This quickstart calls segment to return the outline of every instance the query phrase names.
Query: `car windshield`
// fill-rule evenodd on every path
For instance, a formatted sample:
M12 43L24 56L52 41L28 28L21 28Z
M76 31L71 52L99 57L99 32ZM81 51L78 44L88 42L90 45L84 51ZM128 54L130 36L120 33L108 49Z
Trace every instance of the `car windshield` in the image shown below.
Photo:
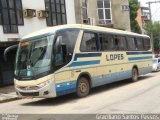
M20 43L19 48L17 53L16 66L15 75L17 76L26 77L30 77L38 75L43 73L48 72L51 70L51 60L52 48L54 37L54 35L50 36L40 38L27 41L23 42Z

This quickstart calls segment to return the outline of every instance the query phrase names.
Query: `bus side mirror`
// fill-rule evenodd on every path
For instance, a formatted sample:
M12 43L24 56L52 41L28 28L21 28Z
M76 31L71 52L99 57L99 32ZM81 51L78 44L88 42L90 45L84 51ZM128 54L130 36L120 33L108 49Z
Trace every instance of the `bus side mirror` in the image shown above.
M7 56L8 52L9 52L14 49L18 48L18 45L15 45L11 46L5 49L3 57L6 62L7 60Z

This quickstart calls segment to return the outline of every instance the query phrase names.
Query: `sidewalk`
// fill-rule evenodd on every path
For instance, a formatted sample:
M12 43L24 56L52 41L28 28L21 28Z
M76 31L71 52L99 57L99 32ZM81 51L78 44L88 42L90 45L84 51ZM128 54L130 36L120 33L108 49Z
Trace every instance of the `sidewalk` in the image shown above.
M15 86L9 86L7 87L0 87L0 103L8 102L11 101L19 99L16 94L14 87Z

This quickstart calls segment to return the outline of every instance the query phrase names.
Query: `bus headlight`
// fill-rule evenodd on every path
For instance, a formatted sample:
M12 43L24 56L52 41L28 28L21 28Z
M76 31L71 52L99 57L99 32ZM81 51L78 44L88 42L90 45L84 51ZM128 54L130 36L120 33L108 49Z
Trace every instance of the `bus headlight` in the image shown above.
M46 86L50 84L50 81L46 81L46 82L41 83L37 85L39 88L45 87Z

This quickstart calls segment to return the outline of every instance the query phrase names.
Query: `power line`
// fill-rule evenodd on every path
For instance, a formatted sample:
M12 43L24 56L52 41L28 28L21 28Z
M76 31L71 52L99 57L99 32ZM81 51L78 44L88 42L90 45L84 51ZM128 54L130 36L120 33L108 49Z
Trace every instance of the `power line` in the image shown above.
M160 9L160 7L152 14L152 19Z

